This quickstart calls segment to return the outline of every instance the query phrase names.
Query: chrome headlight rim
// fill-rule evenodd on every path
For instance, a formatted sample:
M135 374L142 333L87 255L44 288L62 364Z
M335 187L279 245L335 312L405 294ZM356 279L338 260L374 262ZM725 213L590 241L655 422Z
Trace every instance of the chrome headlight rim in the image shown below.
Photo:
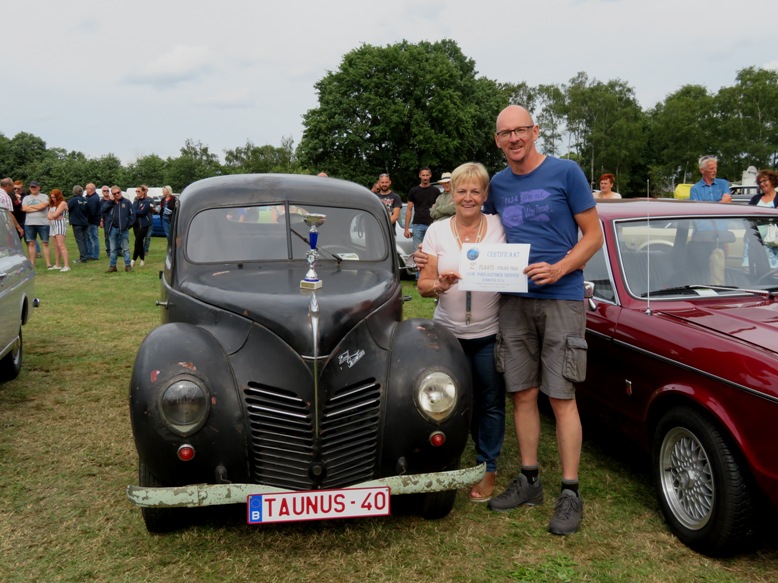
M210 413L210 405L211 397L210 392L201 379L185 376L181 376L170 380L160 392L157 405L160 417L166 429L178 436L187 437L199 431L206 423ZM184 411L187 406L192 411Z
M452 415L456 409L460 399L461 393L460 387L454 377L448 370L438 368L436 369L427 369L418 376L414 389L414 401L419 413L427 420L437 424L447 421Z

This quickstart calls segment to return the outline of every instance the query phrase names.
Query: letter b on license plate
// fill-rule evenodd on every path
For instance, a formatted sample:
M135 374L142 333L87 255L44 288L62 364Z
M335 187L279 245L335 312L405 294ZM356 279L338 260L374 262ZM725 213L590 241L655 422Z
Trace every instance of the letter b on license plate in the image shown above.
M371 488L308 491L300 492L285 492L251 495L247 497L247 523L251 524L313 520L326 520L331 519L390 515L390 487Z

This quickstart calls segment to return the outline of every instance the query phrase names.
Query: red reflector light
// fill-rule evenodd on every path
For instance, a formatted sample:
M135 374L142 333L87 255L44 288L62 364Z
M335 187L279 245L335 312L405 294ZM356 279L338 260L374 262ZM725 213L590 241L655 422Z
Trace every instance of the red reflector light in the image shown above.
M195 451L193 447L188 444L184 444L179 447L177 453L178 456L181 461L188 461L192 460L195 456Z
M436 431L430 435L429 441L434 447L438 447L443 445L446 441L446 437L444 433L439 431Z

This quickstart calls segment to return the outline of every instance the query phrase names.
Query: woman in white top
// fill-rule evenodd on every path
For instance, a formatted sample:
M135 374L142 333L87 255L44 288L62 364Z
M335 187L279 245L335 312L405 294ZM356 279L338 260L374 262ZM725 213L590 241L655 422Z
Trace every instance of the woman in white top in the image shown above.
M615 175L607 173L600 176L600 191L595 193L595 199L621 199L622 197L619 193L612 190L615 183Z
M486 473L482 481L474 485L470 493L470 500L477 502L487 502L493 495L497 462L504 437L505 419L505 390L502 377L495 368L494 348L498 326L499 293L460 291L458 286L460 249L463 243L477 243L494 244L507 242L499 217L495 215L484 215L480 210L487 197L489 175L483 165L476 163L467 163L458 167L451 175L451 193L456 210L454 216L430 224L421 248L428 256L428 263L424 266L417 284L419 293L425 297L438 297L438 302L433 319L450 329L462 345L471 367L474 393L474 407L471 427L478 463L486 462Z
M65 238L67 230L66 214L68 207L63 195L60 189L56 188L50 192L49 199L49 207L47 216L50 226L50 234L54 241L55 259L55 264L46 268L50 270L60 270L64 272L70 271L68 253L65 242ZM60 260L64 262L60 268Z

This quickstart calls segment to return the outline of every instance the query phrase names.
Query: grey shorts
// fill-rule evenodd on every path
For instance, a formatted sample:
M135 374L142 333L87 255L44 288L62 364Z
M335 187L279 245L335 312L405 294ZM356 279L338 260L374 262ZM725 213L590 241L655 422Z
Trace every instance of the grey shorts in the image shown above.
M574 383L584 381L586 374L587 344L585 338L585 309L583 301L547 300L504 295L501 299L499 314L499 330L495 350L497 370L504 373L507 392L516 392L536 387L550 397L561 399L573 399L575 392Z

